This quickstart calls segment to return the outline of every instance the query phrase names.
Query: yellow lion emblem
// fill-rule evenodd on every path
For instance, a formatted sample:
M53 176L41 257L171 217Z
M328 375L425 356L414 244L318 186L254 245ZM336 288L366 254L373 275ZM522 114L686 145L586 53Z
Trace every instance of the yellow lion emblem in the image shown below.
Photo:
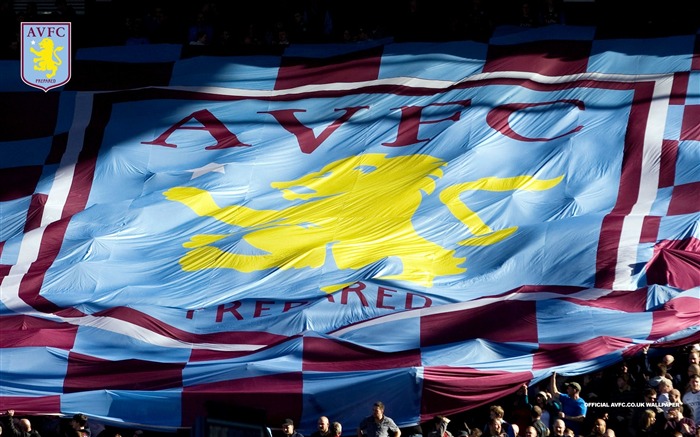
M58 54L59 51L63 50L62 46L54 48L54 43L52 39L48 38L43 38L39 43L40 51L30 46L30 51L36 56L32 61L37 65L34 65L34 70L41 71L48 71L45 78L51 78L55 76L59 66L62 65L62 61Z
M432 194L435 189L435 181L441 177L444 161L428 155L416 155L389 157L383 154L367 154L348 157L329 164L319 171L291 181L271 183L272 187L281 191L284 198L298 203L280 210L260 210L241 205L218 206L208 191L191 187L175 187L164 192L167 199L183 203L199 216L210 217L233 226L246 228L245 242L259 250L260 254L233 253L211 245L228 234L198 235L182 245L191 250L179 261L185 272L214 268L228 268L243 272L250 272L273 268L286 269L317 268L325 265L328 248L339 269L358 269L389 257L398 257L402 262L402 273L379 278L404 280L431 287L435 277L463 273L465 258L455 256L455 250L449 250L421 236L414 228L412 220L422 201L423 196ZM530 176L518 176L510 178L485 178L448 187L440 193L439 199L469 230L473 236L458 243L462 245L490 245L507 238L517 227L494 231L460 200L460 193L469 190L507 191L516 190L545 190L557 185L564 176L548 180L538 180ZM332 292L341 285L335 284L323 290Z

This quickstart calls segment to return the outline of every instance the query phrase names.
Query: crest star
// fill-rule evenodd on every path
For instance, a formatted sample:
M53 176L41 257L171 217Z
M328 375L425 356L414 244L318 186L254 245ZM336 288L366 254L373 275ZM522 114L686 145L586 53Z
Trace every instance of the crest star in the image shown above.
M192 172L191 180L199 177L211 172L217 172L225 175L225 164L221 164L212 162L201 167L193 169L186 170Z

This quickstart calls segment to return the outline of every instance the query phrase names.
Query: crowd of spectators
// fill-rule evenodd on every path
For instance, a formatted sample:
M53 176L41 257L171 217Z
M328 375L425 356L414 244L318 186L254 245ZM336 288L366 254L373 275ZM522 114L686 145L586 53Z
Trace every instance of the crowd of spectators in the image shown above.
M354 435L356 428L358 437L528 437L700 437L700 343L680 348L652 350L645 348L633 357L608 368L582 376L562 378L555 373L549 379L536 384L524 384L513 394L493 402L450 417L437 416L430 422L399 429L393 421L384 415L384 406L380 401L373 406L373 414L358 424L344 424L349 434ZM95 425L90 428L87 416L80 414L67 418L48 416L18 417L12 411L4 415L0 432L9 437L140 437L147 433L151 437L177 437L176 435ZM342 419L333 421L322 415L311 437L341 437L343 430ZM272 427L274 437L305 437L294 428L294 419L287 419L282 423ZM367 431L375 425L386 429L387 435Z
M204 0L177 2L162 0L86 0L79 14L66 0L55 0L53 5L44 2L40 11L34 1L0 0L0 26L3 58L19 58L19 22L71 21L73 25L73 39L75 48L118 45L169 43L214 48L224 52L264 52L281 48L293 43L346 43L387 38L399 41L487 40L497 26L539 27L553 24L574 25L591 25L632 35L671 32L694 32L697 28L696 13L684 14L688 3L677 0L654 1L608 0L577 2L558 0L289 0L224 1Z

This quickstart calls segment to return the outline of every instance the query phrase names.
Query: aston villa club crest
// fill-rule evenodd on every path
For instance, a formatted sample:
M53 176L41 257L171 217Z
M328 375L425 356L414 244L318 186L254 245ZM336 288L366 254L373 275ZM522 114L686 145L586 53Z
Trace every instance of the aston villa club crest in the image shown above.
M71 74L71 22L21 22L22 43L21 56L21 79L28 85L45 91L62 86L70 80Z

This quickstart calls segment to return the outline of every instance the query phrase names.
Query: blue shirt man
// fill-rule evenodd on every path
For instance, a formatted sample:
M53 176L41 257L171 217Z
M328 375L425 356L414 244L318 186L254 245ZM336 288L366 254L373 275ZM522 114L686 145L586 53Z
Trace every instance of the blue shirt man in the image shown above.
M585 401L580 397L581 387L577 382L565 383L567 393L565 394L559 392L556 385L556 373L553 373L550 381L551 389L554 398L559 400L562 406L562 410L559 414L559 418L563 419L567 427L572 429L576 435L581 434L581 427L587 412L587 406Z
M357 431L357 437L401 437L401 431L392 419L384 415L384 404L378 400L373 406L373 414L365 418L361 421Z

